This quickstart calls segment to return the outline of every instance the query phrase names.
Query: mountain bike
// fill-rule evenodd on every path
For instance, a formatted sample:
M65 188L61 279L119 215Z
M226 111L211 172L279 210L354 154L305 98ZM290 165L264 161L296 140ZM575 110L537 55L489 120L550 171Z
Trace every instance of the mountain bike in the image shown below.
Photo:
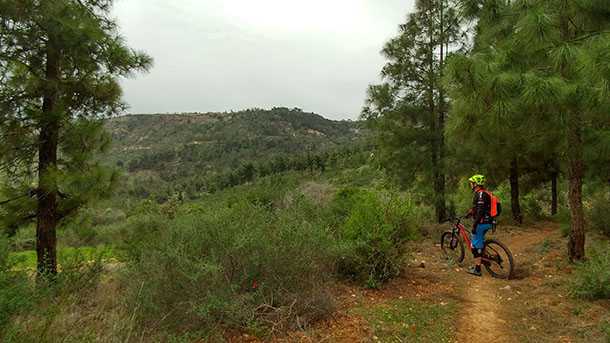
M481 257L483 265L490 275L496 278L509 279L513 276L514 268L514 261L513 256L508 247L501 242L495 239L486 239L484 245L483 253ZM472 247L471 238L471 232L460 222L466 217L457 217L449 220L453 222L451 231L444 232L441 236L441 248L448 259L458 263L463 263L465 256L465 245Z

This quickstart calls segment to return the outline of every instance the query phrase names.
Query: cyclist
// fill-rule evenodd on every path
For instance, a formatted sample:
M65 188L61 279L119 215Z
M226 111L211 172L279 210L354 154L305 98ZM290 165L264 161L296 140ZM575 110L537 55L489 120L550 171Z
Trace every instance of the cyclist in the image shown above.
M482 260L481 258L483 251L486 232L492 227L493 220L490 213L491 209L491 198L484 188L485 186L486 179L484 175L477 174L469 178L469 185L474 193L473 206L468 212L466 218L473 217L472 242L472 246L471 247L475 262L475 265L470 268L467 272L477 276L482 276L481 269Z

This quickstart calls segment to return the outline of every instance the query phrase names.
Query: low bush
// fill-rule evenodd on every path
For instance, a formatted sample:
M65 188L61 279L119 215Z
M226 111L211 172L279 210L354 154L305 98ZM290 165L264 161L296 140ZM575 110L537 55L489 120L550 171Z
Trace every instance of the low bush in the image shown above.
M39 279L35 281L31 276L24 272L11 272L8 287L0 280L0 307L3 316L8 313L14 320L4 322L4 327L0 326L0 341L8 343L70 341L77 342L94 340L91 334L94 327L99 327L100 314L90 314L95 305L95 294L98 289L102 268L101 258L90 254L84 254L75 248L68 253L64 253L59 260L60 264L60 271L52 282L45 282ZM85 321L91 325L87 329L83 328Z
M606 320L600 323L600 329L603 335L604 333L606 341L606 342L610 342L610 319L608 320Z
M568 237L571 231L571 217L570 210L566 207L560 207L556 216L558 223L559 221L561 235L564 237Z
M10 270L12 266L9 259L9 241L4 235L0 234L0 333L11 317L20 311L27 310L33 303L32 295L33 291L26 273L14 272Z
M571 287L571 293L576 297L588 299L610 299L610 251L608 251L606 242L606 247L599 247L592 249L588 260L579 264L576 269L573 281Z
M18 251L35 249L35 245L36 241L35 236L35 229L36 231L35 225L27 225L22 227L16 231L14 236L9 239L13 250Z
M293 327L303 327L330 312L332 308L331 298L326 290L332 274L335 251L332 236L313 205L302 196L288 208L272 210L264 204L246 199L240 202L231 202L231 207L220 204L208 204L208 208L189 206L188 213L181 213L171 220L155 215L143 215L130 220L132 238L127 240L130 261L124 275L131 307L135 309L138 321L144 328L159 328L170 333L178 333L189 329L210 332L219 327L257 330L262 327L271 330Z
M521 205L523 214L532 219L537 220L544 218L546 214L542 206L544 202L541 198L543 194L539 192L529 192L521 197Z
M342 255L338 265L340 274L363 282L369 287L376 288L382 283L398 275L405 258L404 244L408 239L413 239L418 231L419 219L416 206L409 199L390 193L378 193L370 191L352 189L339 192L335 201L334 208L340 219L344 215L346 218L338 233L343 246Z
M599 231L608 237L610 237L610 192L601 192L592 197L591 202L591 207L588 213L588 219L590 223L593 228Z

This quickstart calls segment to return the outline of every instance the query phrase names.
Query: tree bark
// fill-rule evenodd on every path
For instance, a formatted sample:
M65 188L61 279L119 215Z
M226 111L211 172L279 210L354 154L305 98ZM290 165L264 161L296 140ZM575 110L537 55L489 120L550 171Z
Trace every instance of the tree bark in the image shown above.
M428 76L427 99L431 125L430 130L430 148L432 167L432 174L435 212L437 221L440 223L446 219L445 192L445 177L442 171L442 154L440 146L439 133L440 125L439 121L440 117L440 108L437 109L435 98L436 86L436 80L438 76L438 71L435 65L434 56L434 52L436 48L434 19L431 14L428 18L428 36L429 40L428 49Z
M517 224L522 224L522 217L520 205L519 193L519 171L517 159L513 159L511 162L510 173L509 177L511 190L511 208L513 219Z
M577 261L585 259L585 224L582 200L582 185L584 174L584 152L582 134L583 121L581 114L578 109L566 107L567 121L566 131L568 147L567 151L569 168L568 176L569 180L569 192L568 194L571 217L571 230L568 245L568 253L570 261ZM563 42L569 42L572 37L570 30L569 18L566 12L567 8L564 7L560 16L560 28L561 38ZM564 79L569 80L570 78L565 65L560 65L560 74Z
M558 211L558 172L553 172L551 176L551 190L552 194L551 207L551 215L556 215Z
M444 158L444 148L445 142L444 138L445 114L444 90L440 82L438 85L439 96L438 115L435 136L438 161L437 162L435 180L436 204L436 211L438 222L440 223L446 219L445 187ZM440 49L439 72L439 78L443 79L444 55L445 54L444 47L445 40L444 23L444 2L440 0Z
M36 245L37 255L37 271L39 276L46 277L52 277L57 274L56 231L58 220L58 191L56 181L53 174L57 167L57 158L59 131L60 124L57 110L58 94L57 87L60 76L59 53L54 47L51 39L49 39L47 50L45 94L43 98L42 117L40 122L39 145L38 177L39 189L37 198L38 204L36 233L37 237Z
M568 114L568 148L569 170L569 202L571 217L571 231L568 244L568 252L571 262L585 259L585 225L584 212L582 202L582 182L584 174L584 167L582 133L581 129L582 119L579 113L573 112Z

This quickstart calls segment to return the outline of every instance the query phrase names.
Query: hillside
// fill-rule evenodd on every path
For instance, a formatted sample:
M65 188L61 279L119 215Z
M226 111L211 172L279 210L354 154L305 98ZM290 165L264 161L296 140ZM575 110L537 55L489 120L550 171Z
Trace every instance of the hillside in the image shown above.
M254 109L237 112L217 113L135 115L130 115L111 119L107 125L113 139L113 145L108 155L111 163L116 165L130 175L132 188L140 179L149 184L153 182L168 183L167 187L178 189L191 188L191 193L203 191L213 188L222 188L240 182L234 178L251 178L256 169L268 169L267 174L288 169L304 169L314 163L318 166L333 153L357 149L363 141L358 122L328 120L317 114L304 112L299 109L275 108L269 110ZM244 166L253 170L242 171L247 175L234 176L227 175ZM132 193L148 196L150 188L139 190L132 189ZM279 158L278 165L269 166ZM164 193L173 193L172 189Z

